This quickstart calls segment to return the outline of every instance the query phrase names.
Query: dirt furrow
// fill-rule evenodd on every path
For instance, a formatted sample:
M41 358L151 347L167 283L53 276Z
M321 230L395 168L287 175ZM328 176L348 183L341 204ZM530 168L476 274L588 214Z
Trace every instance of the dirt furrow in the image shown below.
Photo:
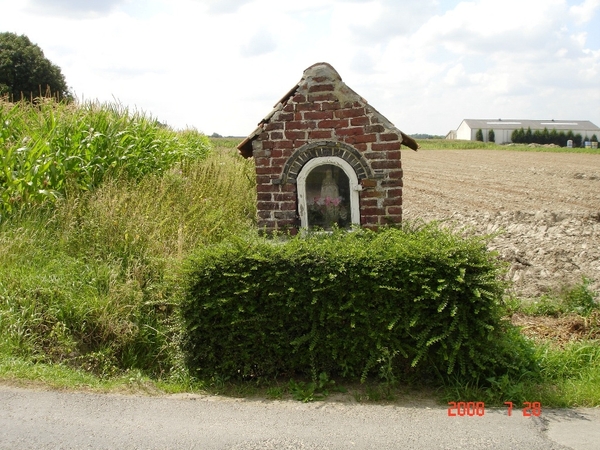
M483 234L501 232L490 243L490 248L498 251L502 257L511 264L509 274L516 294L522 297L533 297L570 285L580 283L584 277L592 280L591 288L600 293L600 154L547 153L480 150L416 151L403 151L402 158L404 177L403 206L405 220L444 220L459 226L468 226Z

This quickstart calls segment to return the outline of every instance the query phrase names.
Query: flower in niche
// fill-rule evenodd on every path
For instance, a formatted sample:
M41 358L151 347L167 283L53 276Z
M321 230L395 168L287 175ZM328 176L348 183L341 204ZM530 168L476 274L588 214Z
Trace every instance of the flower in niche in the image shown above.
M329 230L334 224L343 225L340 221L345 221L347 217L347 209L342 205L343 199L341 196L333 197L325 196L327 197L316 196L308 207L309 219L309 223L314 226L319 226Z
M314 198L314 203L318 205L323 206L323 205L327 207L332 206L338 206L340 205L342 201L342 197L318 197L318 196Z

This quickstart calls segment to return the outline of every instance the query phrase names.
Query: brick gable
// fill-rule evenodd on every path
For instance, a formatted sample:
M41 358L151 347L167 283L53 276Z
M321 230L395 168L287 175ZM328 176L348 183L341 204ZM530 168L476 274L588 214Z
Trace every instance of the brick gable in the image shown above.
M314 158L321 158L325 161L345 161L339 165L354 171L359 184L353 188L359 193L360 226L375 228L383 225L400 223L402 219L402 171L400 152L402 144L415 150L419 147L414 140L404 134L344 83L333 67L326 63L318 63L306 69L300 82L279 101L271 113L262 120L255 131L238 146L241 156L255 158L258 199L258 226L266 231L283 230L297 231L302 225L298 199L302 197L297 188L297 179L305 164Z

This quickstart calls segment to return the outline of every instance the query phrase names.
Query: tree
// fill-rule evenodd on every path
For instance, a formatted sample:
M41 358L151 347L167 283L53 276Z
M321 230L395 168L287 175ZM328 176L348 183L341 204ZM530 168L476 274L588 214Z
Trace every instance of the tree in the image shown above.
M528 144L533 142L533 135L532 131L530 127L529 126L527 130L525 133L525 143L527 143Z
M547 127L544 127L544 129L542 133L542 136L543 144L549 144L553 143L551 141L550 133Z
M495 142L495 133L493 129L490 129L488 133L488 141L491 142Z
M0 96L8 95L9 99L13 101L24 100L29 100L40 97L51 96L61 99L71 100L72 97L60 68L47 59L40 47L30 41L28 37L3 31L0 35Z
M482 143L484 139L483 137L483 133L481 129L479 129L476 133L476 141L481 141Z
M567 136L564 131L561 130L558 134L559 138L559 145L562 147L566 147L567 145Z
M524 143L525 141L525 132L523 128L522 126L519 130L515 129L511 135L511 139L513 143Z

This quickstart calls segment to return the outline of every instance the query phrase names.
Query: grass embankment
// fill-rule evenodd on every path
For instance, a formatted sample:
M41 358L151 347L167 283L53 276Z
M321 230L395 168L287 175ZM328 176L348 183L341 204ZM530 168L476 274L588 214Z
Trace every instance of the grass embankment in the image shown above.
M120 389L170 392L200 389L240 396L259 394L273 398L290 397L309 401L331 392L333 384L327 377L304 381L274 381L269 384L232 383L222 379L197 380L188 373L179 351L180 325L177 317L181 263L195 249L252 232L255 209L254 171L251 163L236 156L237 139L216 139L211 146L206 137L194 131L176 132L147 117L114 105L1 105L0 131L2 216L0 222L0 381L21 383L40 382L48 386L108 390ZM482 379L480 383L448 382L440 393L445 399L496 402L525 400L542 402L544 406L600 405L600 352L598 342L590 339L561 346L545 341L532 341L541 370L515 378ZM404 386L375 379L363 385L347 385L357 400L389 400L404 394ZM422 148L447 148L448 141L437 142L421 141ZM599 328L597 311L585 317L589 326ZM516 310L528 312L516 301L507 306L507 314ZM574 313L583 315L586 311L566 308L556 314ZM562 304L560 299L547 298L544 304ZM457 148L465 148L465 142L452 142ZM504 146L485 146L498 149L517 149Z
M534 356L538 366L538 374L525 373L519 378L498 377L490 380L487 387L481 388L470 383L463 383L459 380L452 386L448 386L444 394L445 399L452 400L456 398L473 400L477 399L494 404L501 404L508 399L514 402L534 401L546 406L560 407L581 406L591 407L600 405L600 306L596 294L590 290L588 280L584 279L581 284L564 288L558 292L546 295L534 301L525 301L515 298L506 299L505 305L506 319L517 318L513 322L518 325L521 332L530 342L534 350Z
M506 144L502 145L494 143L474 141L435 139L424 139L418 140L421 150L498 150L511 151L534 152L572 153L577 153L600 154L600 149L584 148L572 148L552 146L547 146L532 144Z
M0 376L4 379L41 379L53 385L95 385L91 380L109 380L120 377L138 380L141 374L158 379L173 377L185 378L178 366L177 338L179 333L173 317L178 265L193 248L213 243L252 228L255 204L252 166L229 150L214 149L206 136L192 130L176 132L141 114L133 114L115 105L84 105L79 107L51 104L39 106L2 104L5 117L1 146L3 167L2 193L4 214L0 223ZM88 145L84 131L94 128L108 144L97 147ZM30 195L30 186L46 181L52 197ZM40 166L63 167L62 173L40 175ZM64 169L65 160L79 162L75 168ZM95 183L90 182L92 174L99 176Z

